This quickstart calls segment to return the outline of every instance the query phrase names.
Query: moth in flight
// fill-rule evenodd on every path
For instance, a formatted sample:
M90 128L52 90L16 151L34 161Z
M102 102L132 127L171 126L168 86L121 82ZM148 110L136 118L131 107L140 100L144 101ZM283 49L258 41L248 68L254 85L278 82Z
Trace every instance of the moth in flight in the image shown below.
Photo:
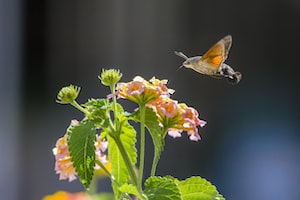
M229 51L232 43L232 39L231 35L227 35L215 44L202 56L188 57L184 54L180 52L175 51L175 54L185 59L181 67L183 66L187 68L190 68L194 70L199 73L215 77L224 77L228 79L230 83L236 84L240 81L242 76L240 72L234 70L228 65L224 63L224 62L228 56Z

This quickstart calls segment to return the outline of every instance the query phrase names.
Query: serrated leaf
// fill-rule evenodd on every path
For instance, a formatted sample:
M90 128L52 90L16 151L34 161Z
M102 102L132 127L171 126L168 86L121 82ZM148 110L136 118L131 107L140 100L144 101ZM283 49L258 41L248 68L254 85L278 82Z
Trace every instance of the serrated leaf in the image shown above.
M205 179L197 176L194 176L182 181L176 181L180 190L182 194L182 199L185 200L225 200L223 196L219 194L215 186Z
M145 183L145 193L149 200L181 200L181 194L179 189L177 185L174 181L174 180L170 178L160 177L151 177L147 179Z
M163 147L164 143L162 130L160 126L159 125L158 119L155 112L150 108L146 107L145 116L145 123L148 130L152 138L155 148L156 153L158 157L157 159L159 159L160 154L163 149Z
M135 144L136 146L136 132L134 128L127 122L129 121L125 121L124 123L123 121L121 132L121 140L123 143L132 165L133 165L134 167L137 162L137 150Z
M159 160L161 153L163 149L164 143L162 130L160 126L159 125L158 119L155 112L154 113L153 109L146 107L145 114L145 123L146 127L150 134L151 135L154 146L154 157L153 162L155 166L156 166ZM132 119L135 121L140 121L140 116L139 111L132 116Z
M125 184L120 187L119 188L120 191L124 193L131 194L137 197L139 198L137 199L143 200L146 198L142 196L138 191L137 187L131 184Z
M88 189L93 176L95 163L95 142L96 136L95 138L96 131L93 122L89 121L83 121L78 124L71 126L68 131L68 142L69 150L71 158L73 165L82 184Z
M82 105L91 113L89 116L88 115L90 121L91 120L94 121L97 125L103 127L107 127L108 125L109 120L107 116L107 112L110 108L111 110L111 105L108 101L107 99L90 99L89 101Z

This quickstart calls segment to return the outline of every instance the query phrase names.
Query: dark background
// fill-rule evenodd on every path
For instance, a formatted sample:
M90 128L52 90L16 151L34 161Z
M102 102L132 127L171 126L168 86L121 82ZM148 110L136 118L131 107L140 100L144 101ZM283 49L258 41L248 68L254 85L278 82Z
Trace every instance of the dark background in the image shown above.
M58 190L74 192L84 190L78 180L72 182L60 181L54 171L54 158L52 150L57 139L63 135L71 119L82 119L82 114L70 106L62 106L55 102L56 95L60 88L73 83L82 88L79 99L81 104L91 97L105 97L109 92L107 88L101 86L97 77L103 68L118 68L124 75L122 81L130 81L136 74L148 79L154 76L160 79L170 79L169 87L177 91L172 97L195 108L200 112L200 117L209 123L199 131L203 139L197 143L189 141L186 135L178 139L166 138L166 145L157 170L158 175L172 175L181 179L194 175L199 175L211 181L226 198L231 200L276 199L300 200L299 186L300 182L300 142L298 126L300 122L299 91L299 46L300 2L296 0L262 0L242 1L238 0L180 1L101 1L93 0L81 1L77 0L43 1L0 0L0 140L0 191L2 199L39 199ZM183 60L173 54L174 50L185 52L189 56L201 55L212 45L227 34L233 35L233 43L227 63L244 75L239 85L230 85L226 81L200 75L189 69L178 69ZM104 180L99 186L101 191L109 191L109 180ZM148 142L147 156L152 156L151 142ZM145 161L150 164L151 158Z

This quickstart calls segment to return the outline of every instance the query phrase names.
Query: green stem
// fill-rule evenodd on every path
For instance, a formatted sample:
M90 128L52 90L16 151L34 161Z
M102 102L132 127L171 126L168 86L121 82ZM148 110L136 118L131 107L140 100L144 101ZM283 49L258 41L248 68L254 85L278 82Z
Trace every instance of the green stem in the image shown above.
M118 147L123 158L128 171L132 181L135 184L133 185L137 185L137 178L132 165L130 159L124 146L120 138L120 133L119 133L115 134L113 134L113 138L115 141ZM116 97L114 95L113 97L113 108L114 118L114 127L115 133L116 133L116 130L119 130L121 126L121 124L119 124L119 122L117 118L118 114ZM114 84L110 86L111 93L114 94L115 92L115 84Z
M115 95L113 98L113 109L114 117L114 121L116 121L118 113L117 110L117 103ZM115 92L115 85L111 85L113 86L110 86L111 93L114 94Z
M105 166L97 159L96 158L96 163L102 168L100 169L104 169L103 170L108 176L112 182L113 182L119 187L121 186L115 179ZM127 194L124 195L129 199L131 199L131 197Z
M129 173L129 175L134 185L137 185L137 179L136 175L134 171L134 168L127 153L125 148L122 142L121 141L119 136L115 136L117 137L113 137L113 138L117 145L122 156L125 163L127 169Z
M140 143L140 156L139 171L138 180L138 184L137 186L140 191L142 190L142 183L144 167L145 153L145 108L146 110L145 105L141 105L139 106L140 114L140 132L141 136Z
M104 166L102 162L101 162L97 159L96 158L96 163L102 168L100 169L104 169L103 170L108 176L111 180L112 181L116 182L119 186L119 182L118 184L115 179L105 166Z
M86 116L90 115L90 113L80 105L79 105L75 100L71 103L70 104L79 110L83 112Z

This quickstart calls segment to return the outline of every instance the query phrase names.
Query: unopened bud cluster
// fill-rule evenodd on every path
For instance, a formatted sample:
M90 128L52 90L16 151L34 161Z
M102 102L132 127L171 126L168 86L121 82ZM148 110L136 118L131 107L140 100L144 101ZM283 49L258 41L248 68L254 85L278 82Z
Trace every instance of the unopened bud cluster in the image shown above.
M74 102L78 95L80 91L80 87L74 86L75 85L71 85L67 87L63 87L59 92L57 96L57 102L63 104L68 104Z

